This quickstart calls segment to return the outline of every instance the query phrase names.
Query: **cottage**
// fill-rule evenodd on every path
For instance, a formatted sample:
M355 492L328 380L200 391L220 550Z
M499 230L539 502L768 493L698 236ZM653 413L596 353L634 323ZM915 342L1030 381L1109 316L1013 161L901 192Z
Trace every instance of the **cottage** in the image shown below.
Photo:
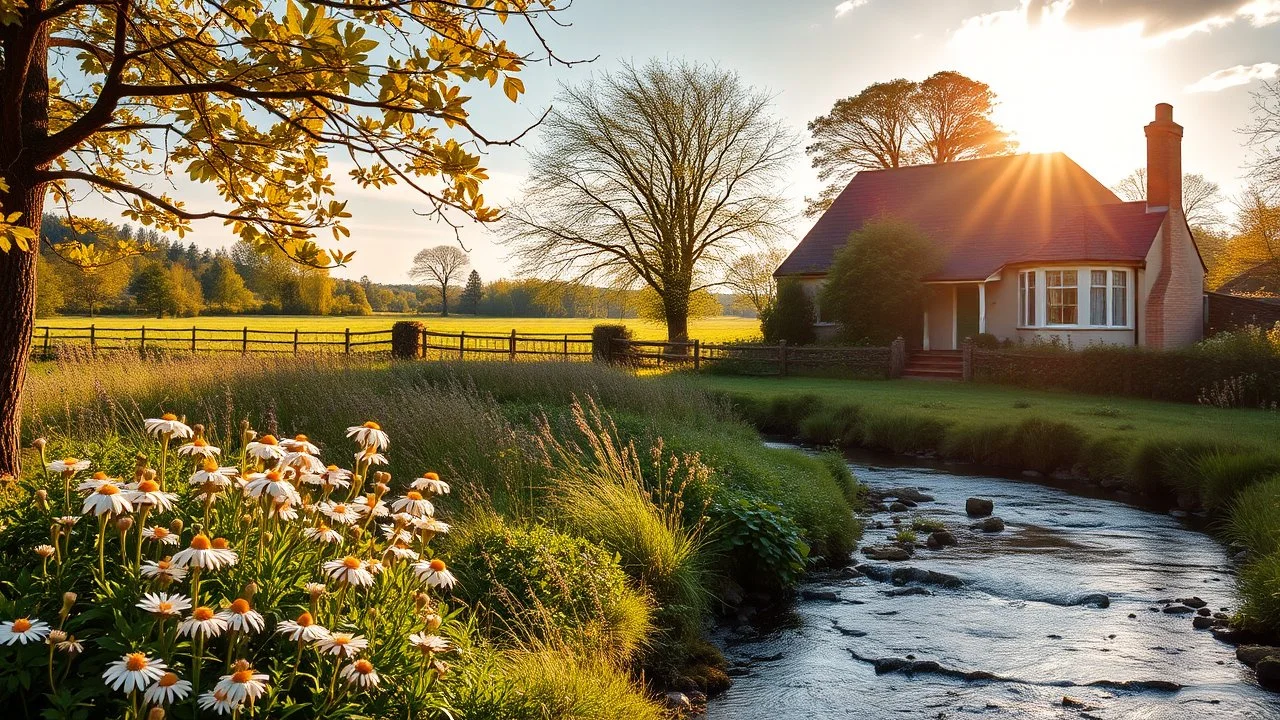
M855 230L876 217L892 217L913 223L943 248L943 269L925 279L930 289L924 309L902 329L912 347L936 351L957 350L964 339L986 332L1001 339L1024 340L1055 337L1078 348L1094 343L1134 344L1158 348L1178 347L1199 340L1202 332L1204 267L1181 209L1181 147L1183 128L1173 121L1171 104L1158 104L1154 121L1146 125L1148 186L1146 202L1125 202L1063 153L1025 154L858 173L774 274L798 279L815 294L836 254ZM818 307L818 323L829 332Z

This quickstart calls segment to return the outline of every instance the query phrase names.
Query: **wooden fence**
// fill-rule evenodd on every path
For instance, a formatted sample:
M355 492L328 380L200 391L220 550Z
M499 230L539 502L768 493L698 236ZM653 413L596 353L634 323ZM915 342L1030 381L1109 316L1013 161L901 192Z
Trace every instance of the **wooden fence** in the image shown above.
M611 349L611 361L628 366L662 368L687 367L744 375L760 375L821 374L896 377L902 370L900 341L893 347L790 346L784 342L777 345L739 343L731 344L703 343L697 340L686 342L664 342L617 339Z
M504 360L513 362L520 359L572 361L590 361L593 355L591 333L519 333L513 329L509 334L457 333L443 333L423 329L421 333L421 357L428 359L449 360Z

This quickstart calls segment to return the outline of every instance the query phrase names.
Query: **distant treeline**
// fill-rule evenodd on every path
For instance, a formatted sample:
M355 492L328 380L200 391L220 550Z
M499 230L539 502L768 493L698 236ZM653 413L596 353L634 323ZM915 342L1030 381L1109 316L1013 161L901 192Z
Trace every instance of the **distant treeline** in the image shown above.
M71 241L93 242L97 237L77 234L61 217L49 214L43 218L41 254L38 259L37 316L116 314L189 316L211 314L368 315L377 312L424 314L440 312L439 290L427 286L375 283L364 277L357 281L331 277L328 271L304 267L277 251L260 253L243 242L215 251L177 242L152 230L124 225L110 228L118 236L144 241L153 251L87 270L62 259L54 246ZM531 279L481 282L476 275L479 291L458 288L450 294L450 311L493 317L597 317L630 318L646 315L646 296L638 291L588 287L562 282ZM729 295L706 297L704 314L752 314L748 306Z

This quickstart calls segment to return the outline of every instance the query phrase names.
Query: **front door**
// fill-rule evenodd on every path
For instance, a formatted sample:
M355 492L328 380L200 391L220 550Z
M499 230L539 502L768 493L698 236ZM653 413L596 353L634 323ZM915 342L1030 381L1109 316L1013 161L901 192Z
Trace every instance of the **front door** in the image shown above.
M967 338L976 338L980 331L979 324L979 290L977 285L957 285L955 297L955 339L958 347Z

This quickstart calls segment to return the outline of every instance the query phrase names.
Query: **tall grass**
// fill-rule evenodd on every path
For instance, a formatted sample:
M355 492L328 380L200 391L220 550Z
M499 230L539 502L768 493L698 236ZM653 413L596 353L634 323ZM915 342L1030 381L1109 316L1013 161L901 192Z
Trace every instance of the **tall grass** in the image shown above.
M1239 492L1232 505L1226 528L1226 535L1234 544L1247 548L1256 555L1269 555L1280 552L1280 476L1274 476L1269 479L1250 486ZM1275 590L1280 593L1280 585Z

